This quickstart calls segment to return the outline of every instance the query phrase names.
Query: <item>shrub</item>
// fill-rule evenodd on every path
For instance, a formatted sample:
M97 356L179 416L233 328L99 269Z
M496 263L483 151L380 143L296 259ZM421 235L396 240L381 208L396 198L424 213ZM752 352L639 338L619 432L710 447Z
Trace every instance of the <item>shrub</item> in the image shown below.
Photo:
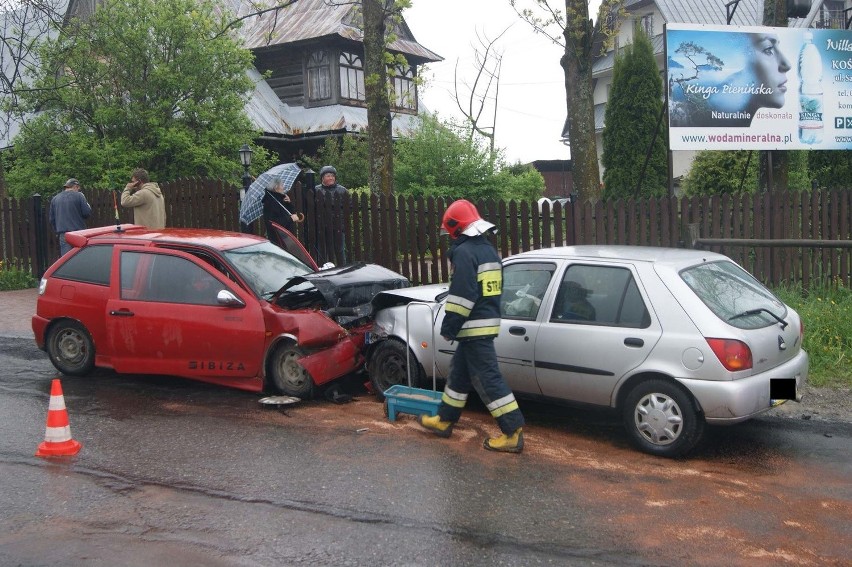
M803 320L805 329L803 346L808 353L810 360L809 382L815 386L849 386L852 382L852 370L850 366L852 359L852 291L841 283L835 285L814 285L805 293L799 285L778 288L774 290L778 297L797 311Z
M7 291L31 288L36 287L36 281L28 271L19 268L13 265L0 261L0 291Z

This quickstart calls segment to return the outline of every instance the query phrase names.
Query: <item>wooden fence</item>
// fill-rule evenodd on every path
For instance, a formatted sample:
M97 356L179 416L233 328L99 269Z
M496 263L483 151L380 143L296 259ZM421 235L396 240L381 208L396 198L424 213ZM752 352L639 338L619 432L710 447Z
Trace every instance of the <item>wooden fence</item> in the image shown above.
M847 241L851 239L850 190L712 197L609 202L544 206L540 212L535 202L485 201L476 203L482 215L499 229L494 241L503 257L526 250L571 244L618 244L674 247L691 245L690 225L697 226L701 239L779 240L784 239ZM306 222L297 226L297 235L318 260L374 262L404 274L415 284L448 281L447 237L439 237L440 220L447 203L443 199L357 195L331 200L307 190L295 194L294 210L305 212ZM837 246L752 246L741 242L708 247L729 255L766 284L799 283L806 287L816 280L850 285L850 248ZM47 200L35 197L23 200L0 201L0 241L3 263L27 269L37 276L59 255L58 242L47 222ZM238 230L239 188L214 180L184 179L161 184L167 202L167 225L175 227L202 227L229 230ZM114 191L89 190L85 192L93 210L88 227L132 221L132 212L116 205ZM346 258L342 258L334 240L343 238Z

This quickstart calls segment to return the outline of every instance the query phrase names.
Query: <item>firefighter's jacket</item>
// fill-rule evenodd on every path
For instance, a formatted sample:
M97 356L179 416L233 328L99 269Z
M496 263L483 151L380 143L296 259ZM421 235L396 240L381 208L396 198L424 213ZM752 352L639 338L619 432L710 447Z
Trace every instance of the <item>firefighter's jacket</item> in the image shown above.
M453 267L453 272L445 308L446 313L441 328L440 335L451 340L466 340L497 337L500 327L500 302L502 286L502 264L494 246L482 235L471 237L462 234L453 243L449 251L449 258Z

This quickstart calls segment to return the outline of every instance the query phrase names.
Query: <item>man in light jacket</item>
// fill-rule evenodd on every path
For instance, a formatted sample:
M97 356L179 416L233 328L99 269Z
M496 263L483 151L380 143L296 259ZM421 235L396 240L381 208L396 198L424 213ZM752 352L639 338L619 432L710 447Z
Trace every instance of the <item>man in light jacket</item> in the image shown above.
M165 227L166 219L165 203L163 193L156 183L150 182L148 172L144 169L138 168L133 170L131 180L124 189L121 196L121 206L134 209L134 224L145 226L152 229L160 229Z

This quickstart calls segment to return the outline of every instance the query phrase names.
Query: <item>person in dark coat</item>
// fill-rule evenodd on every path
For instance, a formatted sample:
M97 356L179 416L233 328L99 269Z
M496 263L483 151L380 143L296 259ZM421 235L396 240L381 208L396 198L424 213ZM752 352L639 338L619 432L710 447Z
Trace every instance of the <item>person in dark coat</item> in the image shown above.
M332 212L334 217L333 221L325 224L319 228L322 238L322 244L317 251L321 265L330 262L342 265L346 263L347 259L341 200L347 195L348 189L337 182L337 171L333 166L327 165L320 169L319 176L321 183L315 186L315 195L322 196L323 201L326 205L326 210Z
M48 218L51 226L58 236L61 256L70 251L72 247L65 241L65 232L81 230L86 228L85 220L91 215L92 210L84 195L80 191L80 183L76 178L71 178L66 181L63 191L53 197L50 203Z
M267 233L267 237L272 233L273 229L270 223L274 222L294 234L296 230L296 223L303 222L304 216L300 213L293 212L293 203L290 197L290 188L285 189L282 182L278 181L271 187L266 189L262 200L263 204L263 215ZM302 185L296 180L292 185L298 190Z

